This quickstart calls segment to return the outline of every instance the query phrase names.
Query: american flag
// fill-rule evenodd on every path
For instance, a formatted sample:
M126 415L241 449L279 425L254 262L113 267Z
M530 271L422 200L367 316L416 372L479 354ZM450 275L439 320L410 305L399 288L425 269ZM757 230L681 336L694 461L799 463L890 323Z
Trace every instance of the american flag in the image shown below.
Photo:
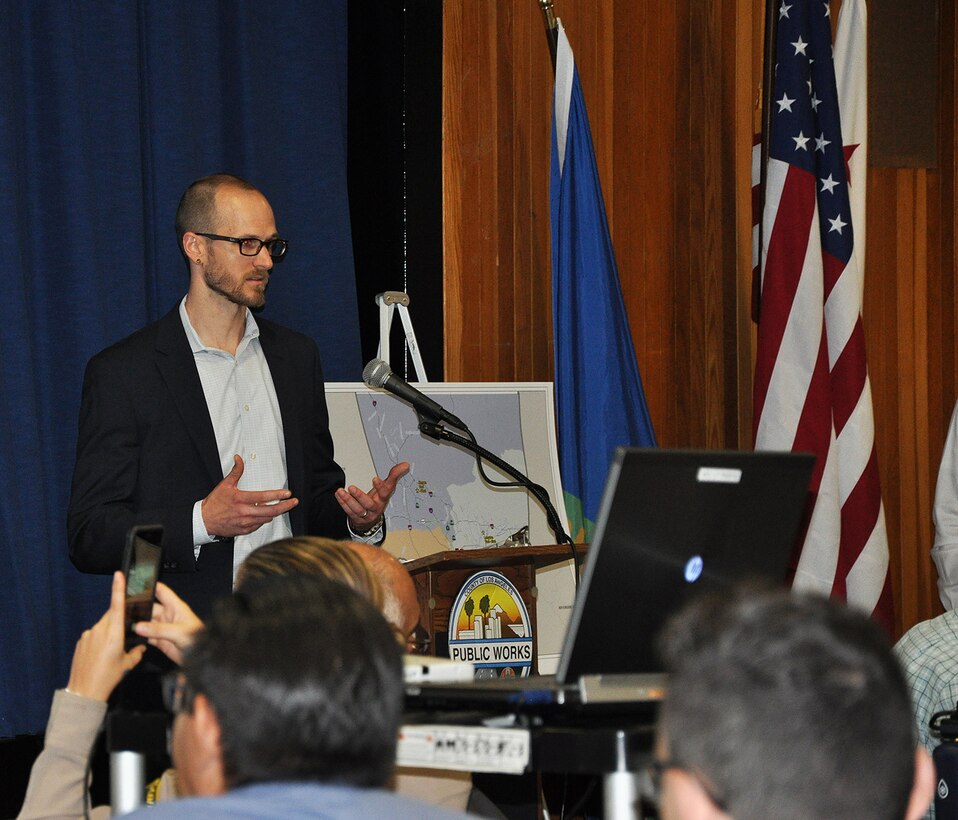
M867 374L861 313L863 289L866 97L865 0L843 0L833 55L829 3L824 0L777 0L778 23L771 126L762 228L762 273L754 393L755 449L807 451L817 454L805 538L795 566L794 587L832 594L870 612L891 631L894 611L888 577L888 547L878 474L871 392Z

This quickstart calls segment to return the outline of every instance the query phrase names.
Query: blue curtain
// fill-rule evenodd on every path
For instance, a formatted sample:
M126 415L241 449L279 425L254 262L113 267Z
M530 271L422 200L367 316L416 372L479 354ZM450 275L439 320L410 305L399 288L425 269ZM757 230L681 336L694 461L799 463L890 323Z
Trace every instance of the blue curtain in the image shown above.
M1 0L4 35L0 42L0 254L5 300L0 326L0 738L43 729L53 688L64 685L78 632L95 621L107 603L108 579L80 574L69 563L65 524L83 368L90 355L167 312L185 292L189 279L173 233L174 210L185 186L196 177L224 169L248 178L271 199L280 233L290 241L289 257L275 267L264 315L316 338L330 380L357 380L362 372L346 187L346 0L290 0L269 4L229 0Z

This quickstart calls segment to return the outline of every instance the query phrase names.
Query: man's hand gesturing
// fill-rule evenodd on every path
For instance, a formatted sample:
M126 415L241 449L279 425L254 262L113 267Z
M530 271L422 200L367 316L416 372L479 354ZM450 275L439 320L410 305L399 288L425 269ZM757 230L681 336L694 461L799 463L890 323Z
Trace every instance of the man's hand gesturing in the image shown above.
M255 491L245 491L237 488L244 469L243 459L237 454L234 458L234 467L202 502L202 515L207 531L211 536L230 537L250 534L272 519L288 512L298 504L298 499L291 497L291 492L286 489Z

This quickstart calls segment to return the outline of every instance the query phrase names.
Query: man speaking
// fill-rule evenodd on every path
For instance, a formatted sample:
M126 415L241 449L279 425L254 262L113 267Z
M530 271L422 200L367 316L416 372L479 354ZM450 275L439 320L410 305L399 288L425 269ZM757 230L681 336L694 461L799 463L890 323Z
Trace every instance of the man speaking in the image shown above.
M176 215L176 233L190 271L189 289L181 303L163 318L92 357L84 374L77 451L68 516L71 561L83 572L108 573L120 568L126 531L134 524L161 524L165 527L163 579L204 618L214 598L230 591L235 571L247 554L261 544L297 533L380 542L384 536L383 510L409 464L396 464L385 479L374 477L368 493L355 486L344 488L345 475L334 459L318 348L310 338L253 315L251 309L262 308L274 260L284 257L289 244L279 236L270 204L254 186L234 175L216 174L193 182L182 196Z

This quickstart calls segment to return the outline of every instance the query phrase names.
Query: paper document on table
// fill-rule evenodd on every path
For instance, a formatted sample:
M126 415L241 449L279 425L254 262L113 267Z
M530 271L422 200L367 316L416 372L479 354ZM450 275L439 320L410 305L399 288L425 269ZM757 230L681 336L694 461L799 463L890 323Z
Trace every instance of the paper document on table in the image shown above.
M397 752L397 765L406 766L481 772L521 774L528 768L530 754L530 735L526 729L494 728L480 726L424 725L405 724L401 728Z

